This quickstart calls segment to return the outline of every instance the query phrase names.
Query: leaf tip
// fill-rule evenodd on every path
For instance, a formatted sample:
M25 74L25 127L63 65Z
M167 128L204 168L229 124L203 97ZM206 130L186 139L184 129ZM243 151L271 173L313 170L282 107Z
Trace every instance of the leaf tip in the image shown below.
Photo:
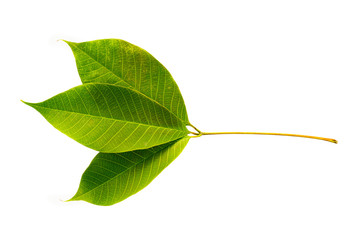
M39 103L32 103L21 100L21 102L22 102L27 105L35 109L35 110L39 111Z
M59 39L58 41L62 41L69 45L70 47L76 43L62 39Z
M22 100L20 100L21 102L27 105L32 106L34 105L34 103L30 103Z
M67 200L63 200L63 202L70 202L78 200L79 199L74 198L76 197L74 195L73 197Z
M68 43L69 41L63 39L59 39L56 41L60 42L58 41L64 41L62 42Z

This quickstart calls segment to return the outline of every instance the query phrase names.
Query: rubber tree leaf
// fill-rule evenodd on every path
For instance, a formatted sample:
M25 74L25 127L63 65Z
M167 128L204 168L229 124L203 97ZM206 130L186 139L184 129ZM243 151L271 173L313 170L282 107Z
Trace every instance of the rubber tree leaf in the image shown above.
M189 123L185 105L179 89L176 83L167 69L150 54L141 48L122 40L116 39L104 39L99 40L77 43L65 41L71 48L74 54L79 74L83 83L108 83L130 88L141 93L159 103L187 124Z
M68 201L79 200L83 200L98 205L111 205L119 202L138 192L145 187L182 152L188 142L189 136L185 138L147 149L120 153L99 153L93 160L82 176L79 188L76 195Z
M82 144L97 151L106 152L123 152L147 148L166 143L183 137L187 135L188 131L185 124L178 118L164 107L146 97L142 94L135 92L128 88L107 84L84 84L59 94L41 103L26 103L38 111L56 128L65 134Z

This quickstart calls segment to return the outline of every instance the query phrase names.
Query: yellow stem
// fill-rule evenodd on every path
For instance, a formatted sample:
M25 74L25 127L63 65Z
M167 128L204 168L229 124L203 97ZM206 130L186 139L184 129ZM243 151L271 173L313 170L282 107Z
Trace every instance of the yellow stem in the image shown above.
M286 136L299 137L315 139L320 140L331 142L336 144L338 143L337 140L329 138L318 137L314 136L302 135L294 134L276 133L272 133L254 132L200 132L199 130L199 135L210 135L229 134L247 134L266 135L271 135Z

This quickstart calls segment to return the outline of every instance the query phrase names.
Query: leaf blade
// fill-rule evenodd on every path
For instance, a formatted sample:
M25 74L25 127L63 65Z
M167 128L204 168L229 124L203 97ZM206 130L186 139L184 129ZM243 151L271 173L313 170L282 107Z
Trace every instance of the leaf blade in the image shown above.
M64 41L69 45L73 52L80 77L83 83L96 82L113 84L130 88L143 94L163 106L188 125L189 122L185 104L179 89L176 83L167 69L150 54L143 49L125 41L118 39L104 39L79 43Z
M79 188L76 194L68 201L83 200L93 204L108 206L119 202L138 192L144 188L164 170L181 152L189 141L189 137L184 138L148 149L119 153L98 153L89 166L85 171L82 177Z
M92 83L78 86L55 96L43 102L35 104L31 103L26 103L37 110L56 128L65 134L82 144L97 151L108 152L122 152L147 148L166 143L180 138L186 136L188 132L184 123L179 120L164 108L128 88L107 84Z

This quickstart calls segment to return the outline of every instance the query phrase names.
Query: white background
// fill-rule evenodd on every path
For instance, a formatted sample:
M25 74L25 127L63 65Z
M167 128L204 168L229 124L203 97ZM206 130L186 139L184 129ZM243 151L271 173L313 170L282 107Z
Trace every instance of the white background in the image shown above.
M1 84L0 91L1 104L0 211L0 239L234 239L360 239L360 116L359 112L360 46L360 1L305 1L98 1L2 1L0 8L1 35L0 46ZM179 85L185 100L191 122L203 131L258 131L308 134L339 139L339 145L316 140L270 136L206 136L191 140L181 155L146 189L118 204L108 207L100 207L84 202L63 202L76 192L81 175L96 153L55 130L39 113L19 101L38 102L80 84L72 52L66 44L56 40L63 39L78 42L103 38L120 38L146 49L165 65Z

